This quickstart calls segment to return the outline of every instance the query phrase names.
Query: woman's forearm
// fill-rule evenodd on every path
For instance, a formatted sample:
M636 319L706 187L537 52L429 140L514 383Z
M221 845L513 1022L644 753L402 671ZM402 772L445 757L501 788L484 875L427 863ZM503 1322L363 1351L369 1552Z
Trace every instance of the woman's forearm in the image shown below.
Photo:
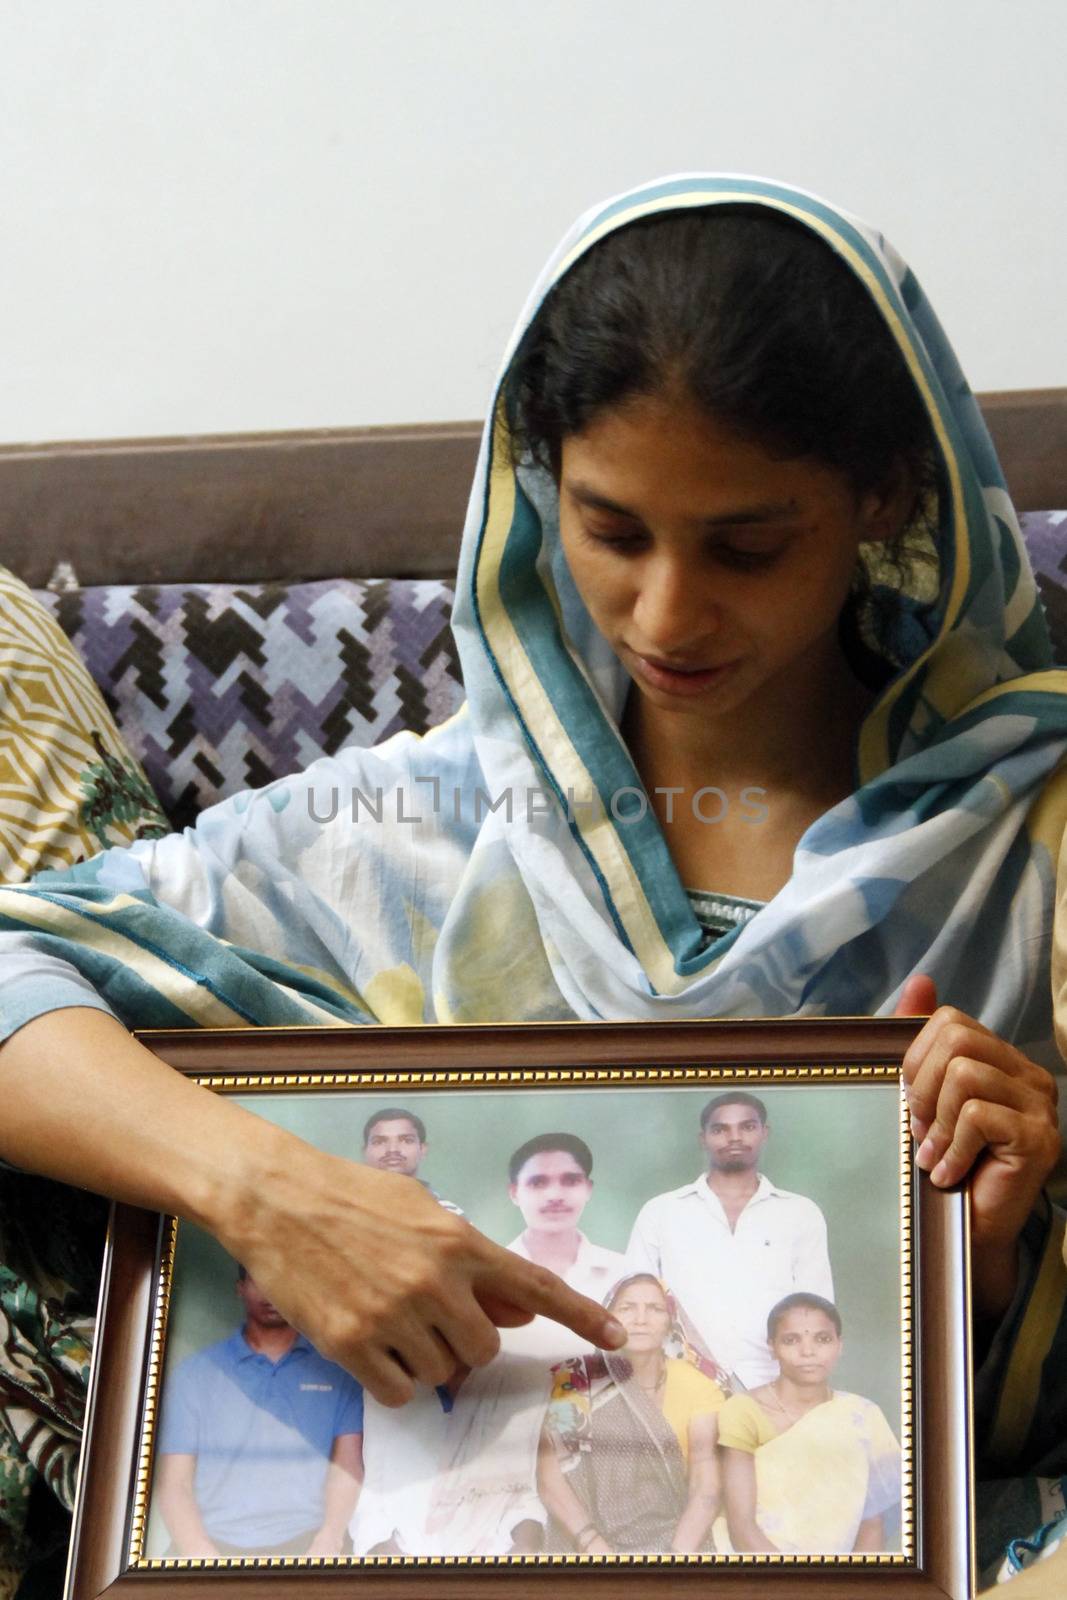
M674 1531L671 1548L677 1552L695 1552L705 1548L708 1534L720 1505L721 1487L717 1456L717 1417L705 1414L692 1419L689 1426L688 1499Z
M577 1544L579 1535L601 1532L594 1526L589 1510L568 1482L562 1470L550 1434L542 1432L538 1452L538 1491L546 1509Z
M157 1058L115 1019L97 1009L74 1007L48 1013L29 1022L0 1047L0 1156L22 1168L137 1205L182 1216L215 1232L252 1200L260 1188L266 1167L278 1160L286 1134L225 1099L199 1087Z
M754 1455L752 1451L726 1446L722 1452L722 1473L724 1497L730 1540L734 1550L740 1553L777 1553L777 1548L764 1534L757 1521L757 1487Z
M346 1367L385 1404L401 1404L414 1393L415 1382L445 1384L457 1366L484 1365L500 1348L494 1322L513 1325L541 1312L594 1342L617 1347L626 1335L600 1306L568 1287L559 1277L492 1242L442 1207L416 1181L328 1154L189 1080L151 1054L111 1017L89 1007L70 1007L41 1016L17 1031L0 1049L0 1156L23 1168L150 1209L176 1214L202 1225L245 1267L285 1317L327 1357Z
M703 1550L718 1508L717 1497L705 1494L694 1494L692 1492L674 1531L671 1547L674 1552L689 1553Z
M743 1553L778 1553L778 1548L763 1532L754 1518L742 1519L738 1522L731 1518L728 1523L731 1542L736 1552Z

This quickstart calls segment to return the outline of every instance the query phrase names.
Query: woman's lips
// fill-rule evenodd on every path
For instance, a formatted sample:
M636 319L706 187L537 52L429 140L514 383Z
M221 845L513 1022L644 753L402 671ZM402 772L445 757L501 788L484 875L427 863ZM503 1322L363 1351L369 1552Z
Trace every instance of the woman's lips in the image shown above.
M728 662L719 666L686 668L674 666L631 652L636 675L651 686L669 693L683 696L699 694L720 681L734 668L735 662Z

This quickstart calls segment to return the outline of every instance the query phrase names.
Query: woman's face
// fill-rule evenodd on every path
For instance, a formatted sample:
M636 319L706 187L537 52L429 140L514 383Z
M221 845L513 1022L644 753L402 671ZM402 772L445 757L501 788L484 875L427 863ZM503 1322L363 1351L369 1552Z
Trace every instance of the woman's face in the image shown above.
M560 524L563 549L572 577L593 620L626 668L647 705L663 715L713 717L747 708L752 712L784 704L806 672L840 660L837 629L862 540L896 533L902 495L858 497L842 474L809 459L781 459L724 428L685 395L633 398L562 442L560 478Z
M816 1308L796 1307L784 1314L778 1322L774 1339L770 1341L770 1350L779 1363L781 1375L801 1387L816 1386L827 1383L837 1364L842 1348L842 1340L833 1323L826 1313Z
M661 1348L670 1329L671 1316L665 1295L657 1283L642 1279L627 1285L622 1289L609 1308L630 1334L625 1350L640 1352Z

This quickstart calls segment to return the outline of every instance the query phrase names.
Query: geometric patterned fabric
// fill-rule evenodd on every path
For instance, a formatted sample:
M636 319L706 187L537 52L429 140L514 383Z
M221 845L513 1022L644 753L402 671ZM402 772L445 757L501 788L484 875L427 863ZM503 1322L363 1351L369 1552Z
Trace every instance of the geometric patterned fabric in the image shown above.
M186 826L202 808L234 793L292 773L347 744L370 746L406 727L420 733L451 715L464 699L449 623L453 586L439 580L378 580L241 585L211 584L73 589L63 594L38 593L87 661L132 755L140 761L173 826ZM1042 511L1020 519L1045 605L1057 661L1067 664L1067 513Z
M1057 663L1067 666L1067 510L1026 514L1020 519L1045 612L1052 640L1054 657Z
M450 716L463 701L458 664L449 624L453 589L438 580L382 580L230 585L221 584L77 588L58 594L37 592L77 647L100 687L130 752L139 760L174 827L190 824L199 811L234 793L292 773L347 744L370 746L404 728L421 733Z

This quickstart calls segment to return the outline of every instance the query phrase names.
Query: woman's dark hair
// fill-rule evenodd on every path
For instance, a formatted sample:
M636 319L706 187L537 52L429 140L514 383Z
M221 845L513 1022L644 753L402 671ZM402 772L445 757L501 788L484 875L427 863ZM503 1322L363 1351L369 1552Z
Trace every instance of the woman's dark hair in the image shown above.
M533 461L559 477L563 440L586 429L602 412L637 397L686 392L714 419L783 458L807 457L844 474L857 494L887 489L902 465L909 477L913 500L899 537L860 553L851 600L842 618L842 641L857 673L874 688L909 654L897 637L897 593L907 587L933 601L938 586L927 532L936 513L937 453L926 409L901 352L866 288L829 245L798 223L753 207L719 206L654 216L622 227L589 249L553 288L521 341L505 378L505 399L515 463Z
M516 352L506 379L506 401L517 452L558 472L562 440L585 429L602 411L633 397L686 390L709 415L785 457L810 457L845 473L858 491L883 487L901 459L922 479L932 442L928 418L904 359L867 290L828 245L799 224L758 210L717 207L655 216L623 227L589 249L551 291Z
M820 1312L830 1321L839 1337L842 1333L842 1321L839 1311L833 1303L814 1293L801 1291L791 1294L780 1301L772 1308L768 1316L767 1327L767 1338L770 1343L775 1339L780 1323L789 1312L795 1309L808 1309Z

